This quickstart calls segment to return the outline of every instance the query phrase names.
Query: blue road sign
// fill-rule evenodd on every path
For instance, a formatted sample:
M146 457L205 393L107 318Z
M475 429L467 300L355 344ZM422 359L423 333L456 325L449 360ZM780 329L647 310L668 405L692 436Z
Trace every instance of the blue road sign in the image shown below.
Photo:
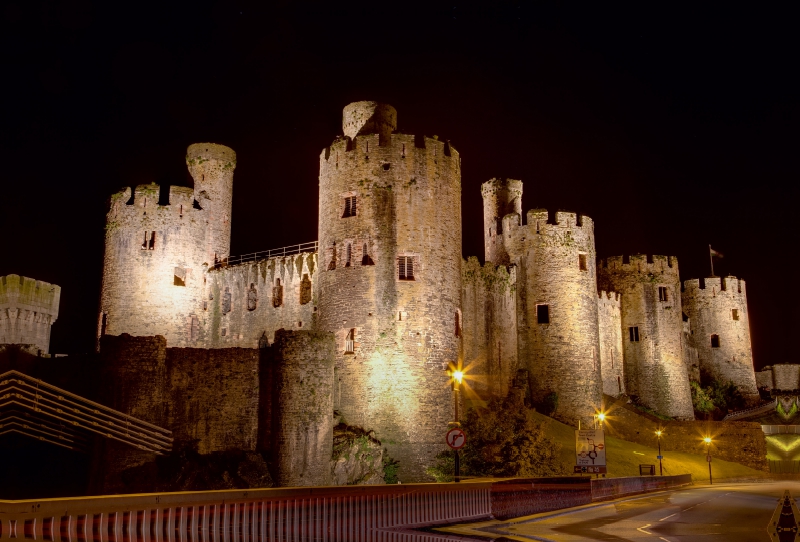
M660 460L664 459L663 458L663 456L662 455L658 455L656 458Z

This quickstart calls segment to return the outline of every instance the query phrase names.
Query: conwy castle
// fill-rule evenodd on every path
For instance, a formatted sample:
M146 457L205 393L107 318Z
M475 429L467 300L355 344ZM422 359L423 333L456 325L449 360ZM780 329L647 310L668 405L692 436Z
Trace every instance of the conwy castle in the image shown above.
M333 428L338 421L371 430L399 463L401 481L426 481L425 470L444 447L444 434L453 416L452 367L462 367L466 373L464 407L503 397L522 381L532 405L552 405L552 416L569 424L590 423L606 396L628 395L655 412L681 420L693 420L690 382L703 375L735 383L752 404L758 401L750 340L745 281L730 276L681 281L675 256L596 257L593 219L572 212L522 211L523 182L495 178L482 184L485 263L462 257L461 158L449 141L399 133L395 108L373 102L357 102L344 107L343 133L320 153L318 242L244 258L229 255L236 153L226 146L208 143L190 145L185 159L195 187L170 186L168 202L160 202L158 185L142 185L113 194L108 208L98 338L104 374L113 389L102 404L173 432L175 440L195 441L200 454L230 449L268 452L279 485L328 485ZM58 307L31 319L27 308L8 308L14 301L4 277L0 291L0 342L27 342L28 335L44 338L35 318L54 320ZM147 453L131 449L123 463L128 467L148 461Z

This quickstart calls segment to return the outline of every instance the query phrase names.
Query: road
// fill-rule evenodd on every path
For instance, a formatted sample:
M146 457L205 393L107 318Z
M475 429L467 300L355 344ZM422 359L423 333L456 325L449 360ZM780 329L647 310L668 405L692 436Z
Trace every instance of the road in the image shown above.
M533 540L564 541L603 540L610 541L664 541L668 542L701 541L754 542L771 540L766 530L780 499L788 489L793 497L800 498L800 481L707 485L622 499L537 515L504 522L497 521L446 528L447 532L470 536L481 536L504 540L527 541Z

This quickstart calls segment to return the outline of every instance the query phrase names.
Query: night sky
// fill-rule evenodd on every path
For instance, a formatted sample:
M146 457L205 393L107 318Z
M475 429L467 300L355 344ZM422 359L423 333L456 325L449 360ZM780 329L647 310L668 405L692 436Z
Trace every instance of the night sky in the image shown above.
M678 256L683 279L709 275L708 244L725 254L716 271L746 278L756 366L797 361L791 338L800 323L796 243L798 89L796 17L786 8L727 3L724 8L642 3L635 7L577 6L568 3L468 2L111 2L19 0L2 4L2 100L0 104L0 232L0 275L18 273L62 286L61 316L53 328L51 352L77 353L92 350L100 286L106 197L122 187L151 182L190 185L183 154L189 143L209 141L230 145L239 155L234 181L232 251L234 255L316 240L318 153L341 132L341 108L353 100L381 100L396 106L400 131L450 139L462 155L464 256L483 256L480 184L497 175L524 180L523 211L536 207L580 211L595 219L597 255L652 253Z

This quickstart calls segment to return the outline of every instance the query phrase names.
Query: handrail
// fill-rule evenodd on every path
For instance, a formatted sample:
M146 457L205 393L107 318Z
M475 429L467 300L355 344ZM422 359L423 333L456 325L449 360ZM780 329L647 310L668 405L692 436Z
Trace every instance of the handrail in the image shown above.
M231 256L215 262L211 269L218 269L224 267L263 260L275 257L280 257L318 251L318 241L313 241L269 250L256 252L238 256Z
M723 419L723 421L727 421L744 417L748 417L748 416L771 410L777 407L777 399L772 400L774 401L767 402L748 409L745 409L728 413Z

